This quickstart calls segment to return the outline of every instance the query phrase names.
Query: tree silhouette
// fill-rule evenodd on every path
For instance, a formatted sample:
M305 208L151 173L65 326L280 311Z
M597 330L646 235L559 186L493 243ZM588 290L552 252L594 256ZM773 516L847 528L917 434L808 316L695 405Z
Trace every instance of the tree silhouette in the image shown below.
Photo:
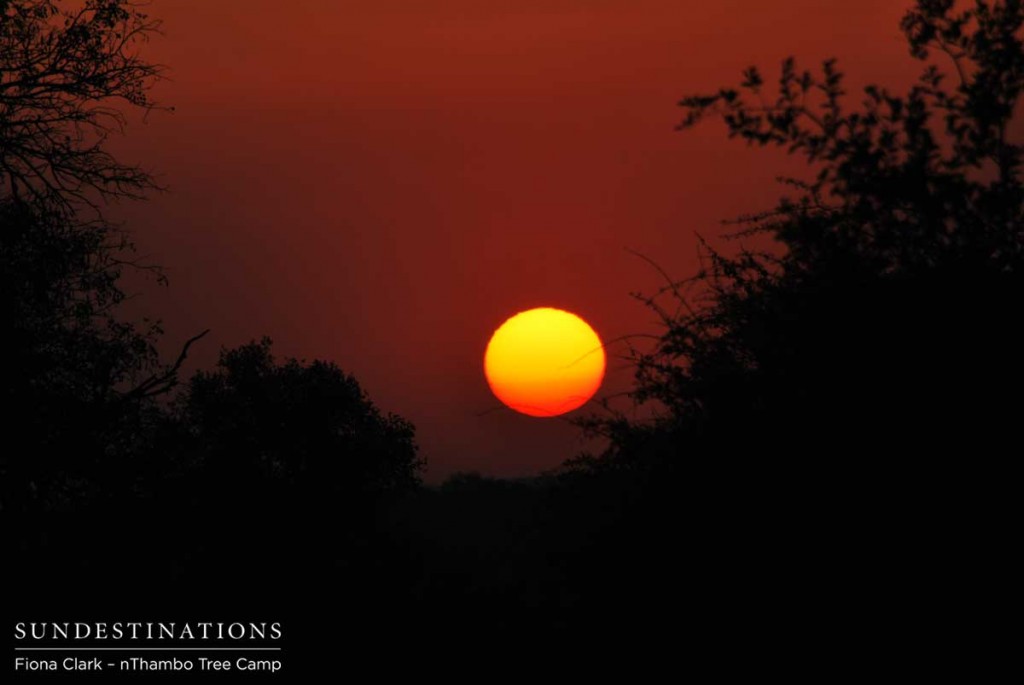
M102 233L77 229L60 218L35 212L28 204L8 201L0 204L0 303L8 365L3 389L8 439L30 449L6 451L0 463L3 476L0 497L6 510L62 506L89 472L95 473L101 456L114 457L104 446L112 444L110 432L120 433L138 415L145 398L133 398L122 391L159 364L153 345L158 329L140 330L113 317L112 309L123 296L117 286L118 271L96 267L95 255L104 253Z
M171 463L178 473L162 501L194 523L187 546L194 551L193 572L207 573L209 568L226 577L246 576L253 587L299 590L298 578L314 583L309 592L338 585L373 586L382 572L377 566L382 543L381 510L419 487L421 466L412 425L397 415L381 413L353 376L324 361L275 360L267 338L223 352L216 370L196 372L176 399L174 415L181 431L173 440Z
M242 485L233 489L236 498L244 494L238 491L251 485L261 490L269 488L288 498L332 504L351 497L358 499L417 487L420 467L412 425L394 414L381 414L355 379L330 362L318 361L306 364L292 358L276 364L269 339L222 352L217 370L195 374L180 399L179 415L193 438L201 465L220 481Z
M73 217L83 205L99 211L99 201L128 197L138 198L155 186L152 177L141 168L121 162L108 153L106 142L111 134L122 131L127 120L119 103L146 110L155 106L148 92L162 68L143 59L136 49L159 29L159 22L148 17L131 0L89 0L69 8L54 0L1 0L0 5L0 120L0 179L6 193Z
M783 197L772 210L736 219L741 247L729 255L702 244L703 268L692 278L670 283L646 300L665 325L653 349L635 352L635 401L652 407L653 418L640 421L622 413L587 418L583 425L610 438L602 455L571 463L580 491L633 500L598 548L628 540L630 566L617 568L602 581L650 590L647 600L666 606L674 596L716 644L771 644L781 634L814 652L857 641L867 631L880 640L895 639L899 629L923 640L957 621L973 622L965 598L997 570L1012 499L1009 489L1024 373L1019 309L1024 297L1024 191L1020 178L1021 146L1009 139L1009 125L1024 82L1021 2L980 2L956 12L952 0L920 0L901 21L913 57L929 62L915 86L901 96L875 85L865 88L861 108L849 109L836 61L825 61L820 75L798 70L792 57L784 61L775 98L769 98L760 72L751 66L739 87L683 98L684 130L713 115L724 120L730 135L758 146L781 146L808 159L812 179L781 179L796 197ZM679 598L678 577L690 581Z
M661 315L665 328L654 350L636 354L637 383L634 398L661 408L653 422L643 425L620 416L592 418L586 425L611 437L620 462L635 458L644 443L661 455L687 452L694 437L714 434L720 445L771 440L785 454L810 456L830 444L876 456L873 439L913 449L900 460L915 459L928 445L960 443L977 447L1013 433L1008 419L1018 407L1002 394L1022 377L1015 307L1022 293L1024 258L1024 189L1020 183L1021 145L1008 139L1008 127L1024 82L1024 53L1019 35L1024 16L1020 2L982 3L958 12L951 0L921 0L901 21L913 57L925 61L937 54L944 62L927 64L918 82L903 96L874 85L865 88L861 109L849 110L836 60L826 60L819 75L799 70L793 58L784 60L775 98L767 98L761 72L750 66L739 87L683 98L685 130L711 115L722 118L730 135L759 146L777 145L805 157L815 172L812 179L781 178L797 197L784 196L772 210L736 219L739 239L771 238L775 245L725 255L705 245L704 267L694 278L671 283L646 301Z
M155 324L134 325L117 318L117 305L126 298L119 281L124 268L134 265L128 235L102 216L105 201L138 198L155 187L152 177L140 168L117 160L108 150L108 137L122 130L127 119L124 107L147 110L154 106L148 93L161 68L144 60L136 50L159 26L128 0L95 0L70 6L49 0L3 0L0 4L0 226L3 338L8 344L10 367L4 387L10 440L28 449L7 452L0 462L0 506L9 511L67 506L77 495L96 491L102 474L120 474L153 410L152 398L173 388L179 364L161 365L154 346L161 329Z

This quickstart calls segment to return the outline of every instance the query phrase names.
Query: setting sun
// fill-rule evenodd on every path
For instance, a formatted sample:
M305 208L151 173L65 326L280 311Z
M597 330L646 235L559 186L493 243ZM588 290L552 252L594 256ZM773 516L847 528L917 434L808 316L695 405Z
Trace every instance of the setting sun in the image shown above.
M552 308L537 308L514 315L504 322L493 335L487 347L484 362L485 375L494 395L512 409L531 416L548 417L560 415L582 406L596 393L603 379L605 368L605 355L601 341L593 329L581 318L569 312Z

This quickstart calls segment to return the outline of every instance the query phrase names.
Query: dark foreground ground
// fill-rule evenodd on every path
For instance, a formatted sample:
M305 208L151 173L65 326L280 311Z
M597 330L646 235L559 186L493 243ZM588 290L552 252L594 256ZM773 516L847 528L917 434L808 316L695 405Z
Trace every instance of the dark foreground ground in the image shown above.
M527 677L619 675L643 682L668 668L693 673L823 673L864 671L879 658L919 659L933 665L979 607L1004 601L994 587L1004 546L999 533L978 526L1001 515L998 503L972 496L957 505L936 481L907 498L904 487L881 487L853 478L842 487L753 473L746 477L706 472L690 481L594 477L506 481L467 476L368 508L347 510L344 504L282 506L237 496L216 508L175 510L167 500L33 521L5 521L6 551L5 631L11 646L15 621L281 622L281 636L281 674L206 674L211 681L298 678L298 682L353 679L360 672L383 678L433 674L484 681L519 673ZM179 682L195 681L198 673L164 675ZM61 679L111 679L72 672ZM151 682L156 676L134 673L135 682ZM26 674L25 683L44 679L38 674Z

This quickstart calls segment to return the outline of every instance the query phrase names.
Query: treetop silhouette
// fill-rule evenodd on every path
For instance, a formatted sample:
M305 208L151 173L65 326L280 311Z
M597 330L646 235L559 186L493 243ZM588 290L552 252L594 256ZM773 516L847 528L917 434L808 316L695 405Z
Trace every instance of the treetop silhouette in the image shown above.
M836 59L825 60L819 74L798 69L794 57L783 61L776 94L771 97L758 67L747 68L739 85L681 99L683 131L711 116L722 119L730 136L758 146L779 146L804 157L814 172L812 179L779 178L796 197L783 196L772 209L725 222L740 226L732 238L773 238L777 247L745 247L726 255L703 242L702 269L692 278L670 283L645 301L660 315L664 329L652 350L632 352L637 375L633 398L657 408L653 422L636 422L619 412L582 421L584 427L611 437L611 460L627 464L645 452L682 457L704 439L719 446L777 435L787 455L811 455L831 441L840 449L888 434L919 447L944 435L983 442L1008 433L1008 407L994 388L1022 380L1017 312L1024 289L1024 188L1020 182L1021 144L1009 139L1009 126L1024 83L1024 49L1020 38L1024 9L1019 1L977 2L959 11L952 0L920 0L900 22L912 56L927 63L917 83L902 95L875 84L865 88L860 108L850 108Z
M381 413L355 379L332 363L318 360L308 364L292 358L278 364L271 352L271 340L267 338L223 352L216 370L196 372L179 401L180 419L194 440L193 451L210 473L219 473L229 481L273 483L293 499L318 494L322 505L332 506L333 495L371 494L409 489L419 485L422 462L417 455L413 426L397 415Z
M140 10L141 5L127 0L89 0L71 7L55 0L0 0L0 118L0 180L4 193L71 217L84 207L100 212L102 202L120 198L139 198L156 187L152 176L140 167L121 162L106 149L109 135L123 130L127 120L122 105L145 110L156 107L149 90L164 70L143 58L137 48L159 29L160 23Z

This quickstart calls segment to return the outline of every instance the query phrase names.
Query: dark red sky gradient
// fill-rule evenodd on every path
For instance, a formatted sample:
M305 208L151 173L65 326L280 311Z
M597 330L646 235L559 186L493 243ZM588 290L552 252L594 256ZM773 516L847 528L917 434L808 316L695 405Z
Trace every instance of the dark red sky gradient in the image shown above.
M713 241L724 231L718 221L770 206L781 191L773 177L806 171L799 160L727 139L723 125L712 121L686 132L674 132L680 97L739 83L742 68L756 63L771 82L787 54L808 68L831 56L838 57L854 104L867 81L903 87L923 69L908 53L897 24L909 2L893 0L709 0L704 2L639 0L366 0L357 2L240 0L155 0L150 13L164 20L165 36L148 45L148 54L171 69L155 94L177 111L153 114L118 143L119 154L155 170L170 192L119 210L133 230L141 252L167 269L169 289L144 286L130 309L163 318L168 351L199 329L214 329L193 355L188 371L214 364L218 350L269 334L279 355L329 359L356 376L379 406L413 420L434 481L458 469L519 476L556 466L583 448L578 428L558 419L535 419L498 409L481 371L488 336L506 317L526 308L552 305L579 313L607 340L631 333L658 333L653 314L628 294L658 288L659 274L624 248L647 254L676 277L691 275L696 265L696 231ZM632 376L613 348L603 394L627 390Z

